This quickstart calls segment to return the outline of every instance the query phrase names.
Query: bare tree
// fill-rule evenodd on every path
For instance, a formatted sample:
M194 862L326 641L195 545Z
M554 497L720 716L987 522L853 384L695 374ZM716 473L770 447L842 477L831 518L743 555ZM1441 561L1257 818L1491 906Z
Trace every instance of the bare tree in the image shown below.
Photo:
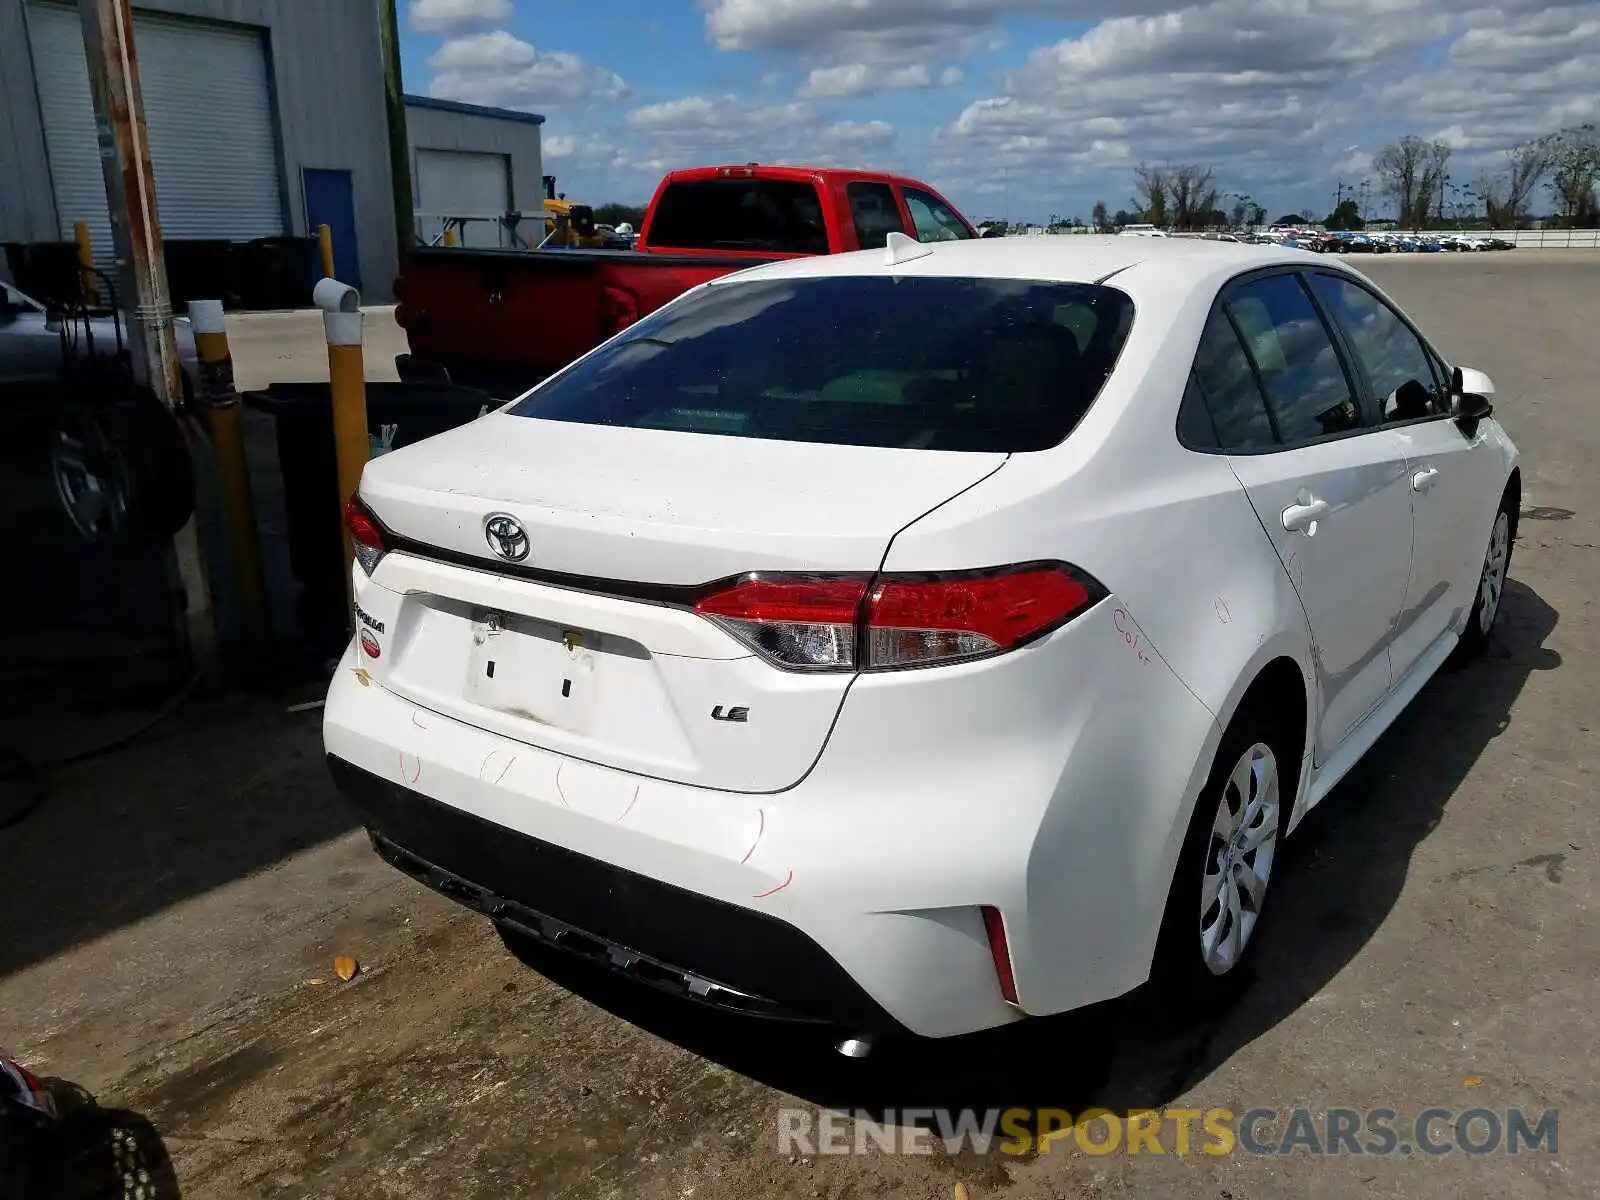
M1518 228L1527 217L1529 201L1537 187L1549 172L1555 159L1556 140L1549 136L1529 140L1505 152L1505 166L1502 173L1485 191L1486 215L1492 227Z
M1103 200L1097 200L1093 206L1092 217L1094 229L1098 232L1107 228L1109 224L1109 214L1107 206Z
M1218 197L1218 188L1213 184L1213 170L1193 164L1180 164L1166 167L1174 226L1181 230L1191 230L1206 219L1206 215L1215 209Z
M1430 206L1443 192L1445 170L1451 153L1449 145L1440 141L1428 141L1412 134L1384 148L1374 161L1373 167L1383 193L1395 201L1400 225L1421 228L1426 224Z
M1451 146L1441 141L1427 142L1422 156L1416 203L1415 228L1426 228L1430 209L1436 209L1439 220L1443 221L1447 179L1447 168L1451 153Z
M1592 124L1564 130L1553 136L1550 189L1563 219L1572 226L1592 216L1596 210L1595 190L1600 174L1600 131Z
M1135 206L1144 213L1145 220L1159 228L1166 228L1170 220L1169 197L1171 185L1169 168L1141 163L1135 169L1136 194L1134 200Z

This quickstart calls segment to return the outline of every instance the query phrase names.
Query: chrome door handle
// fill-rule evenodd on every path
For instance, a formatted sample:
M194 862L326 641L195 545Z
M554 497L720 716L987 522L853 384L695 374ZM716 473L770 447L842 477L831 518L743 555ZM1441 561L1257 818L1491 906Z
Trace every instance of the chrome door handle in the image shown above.
M1436 467L1430 466L1422 470L1415 472L1412 477L1412 489L1419 493L1428 491L1433 485L1440 473Z
M1327 501L1316 499L1312 499L1302 503L1297 503L1284 509L1281 516L1283 527L1290 531L1305 531L1329 513L1330 507Z

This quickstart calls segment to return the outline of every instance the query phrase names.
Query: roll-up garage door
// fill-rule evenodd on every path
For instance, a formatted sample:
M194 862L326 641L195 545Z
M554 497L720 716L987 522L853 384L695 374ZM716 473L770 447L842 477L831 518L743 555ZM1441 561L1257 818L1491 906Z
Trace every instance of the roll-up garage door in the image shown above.
M421 235L428 238L441 231L443 218L468 217L498 217L506 213L510 205L510 182L509 159L505 154L418 148L416 154L418 227ZM461 230L462 245L474 247L494 247L502 244L501 226L487 221L468 221Z
M165 237L243 240L284 233L283 200L262 30L194 21L135 11L134 30L160 217ZM27 7L28 27L62 234L70 239L74 221L86 220L93 236L97 260L108 262L113 253L80 21L75 8L35 2Z

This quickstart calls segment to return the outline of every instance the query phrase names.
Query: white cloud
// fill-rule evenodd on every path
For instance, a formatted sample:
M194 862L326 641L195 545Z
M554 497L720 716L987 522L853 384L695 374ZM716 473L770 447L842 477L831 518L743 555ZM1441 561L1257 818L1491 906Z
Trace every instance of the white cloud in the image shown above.
M1593 3L1512 1L1498 12L1441 0L1213 0L1143 16L1120 16L1101 21L1082 35L1041 47L1002 79L997 94L968 105L940 132L928 171L956 192L992 193L997 173L1010 181L999 190L1034 196L1032 206L1047 209L1068 196L1101 195L1113 209L1128 202L1135 162L1174 160L1212 166L1222 187L1275 198L1287 208L1310 202L1329 209L1338 180L1349 186L1369 172L1374 152L1403 132L1443 137L1458 149L1451 175L1463 178L1491 163L1506 145L1600 112L1600 17Z
M977 51L998 49L1006 40L997 23L1008 14L1032 14L1061 17L1109 16L1118 11L1137 11L1157 0L1027 0L700 0L709 39L721 50L766 52L799 60L809 68L828 68L865 63L882 69L917 66L926 71L929 63L962 59Z
M515 17L511 0L411 0L409 7L409 21L411 28L424 33L447 33L473 28L482 28L510 22Z
M1083 19L1159 9L1159 2L1102 0L700 0L710 37L721 49L802 51L859 35L897 31L911 38L933 30L989 28L1005 15L1035 15Z
M698 0L709 41L720 50L755 55L761 85L740 96L708 91L611 115L622 80L573 56L546 55L504 33L486 35L455 72L464 100L510 91L531 108L601 99L585 112L594 131L577 135L565 120L545 144L579 188L643 199L662 170L710 161L808 161L904 170L969 203L1011 206L1013 215L1043 217L1051 211L1086 213L1097 197L1114 209L1130 203L1135 164L1171 160L1212 166L1223 191L1247 191L1275 210L1331 207L1337 185L1358 186L1383 146L1406 132L1446 138L1456 149L1450 174L1463 181L1498 163L1503 149L1527 137L1600 116L1600 5L1591 0L1377 0ZM1012 68L996 78L985 55L1004 42L1047 27L1038 18L1072 19L1046 45L1013 47ZM898 130L883 123L881 93L914 89L924 94L894 104ZM958 99L934 90L961 87Z
M544 52L502 29L487 33L461 37L445 42L428 61L435 74L430 85L430 94L436 97L510 108L538 110L549 107L578 106L616 100L629 94L622 77L569 52Z
M803 99L834 99L856 97L884 90L913 90L930 88L936 85L934 75L927 65L918 62L890 68L876 63L856 62L812 69L797 94ZM949 67L938 76L937 86L953 86L965 77L959 68Z
M687 97L636 108L626 115L627 146L615 164L621 168L660 173L688 165L750 161L780 164L883 166L895 147L896 130L881 120L825 122L810 103L753 104L731 95Z

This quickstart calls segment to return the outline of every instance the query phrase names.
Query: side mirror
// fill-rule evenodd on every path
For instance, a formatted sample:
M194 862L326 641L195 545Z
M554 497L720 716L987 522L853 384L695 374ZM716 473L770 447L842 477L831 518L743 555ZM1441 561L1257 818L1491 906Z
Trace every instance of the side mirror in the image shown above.
M1453 416L1458 424L1469 437L1475 435L1478 423L1492 415L1494 408L1491 398L1494 394L1494 384L1484 372L1458 367L1453 369L1451 385Z
M1452 393L1458 396L1468 394L1491 397L1495 394L1495 386L1491 378L1483 372L1470 368L1456 367L1452 374Z

